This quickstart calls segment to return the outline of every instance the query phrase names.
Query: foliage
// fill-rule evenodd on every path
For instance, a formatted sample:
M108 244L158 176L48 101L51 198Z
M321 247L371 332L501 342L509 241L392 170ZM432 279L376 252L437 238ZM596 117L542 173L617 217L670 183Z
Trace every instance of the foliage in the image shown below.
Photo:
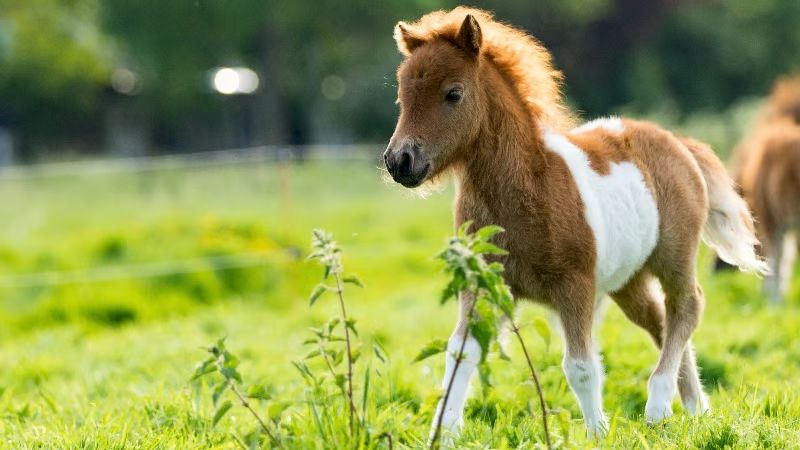
M246 390L244 395L238 386L244 382L237 369L240 359L228 351L225 345L225 338L217 340L216 344L206 349L211 356L197 365L190 381L196 381L195 386L199 387L201 381L211 380L213 393L212 397L215 410L212 421L212 426L216 426L221 419L230 411L233 405L231 401L224 399L227 392L232 393L241 405L251 413L260 427L246 440L259 444L259 431L263 431L274 446L281 447L281 443L274 429L276 424L267 425L250 403L256 400L267 401L272 399L272 393L262 385L253 385Z
M382 142L389 136L396 117L394 72L400 59L390 35L397 20L412 20L431 10L455 7L459 2L449 0L313 2L314 15L308 13L311 3L250 0L229 1L81 0L62 2L54 0L6 1L0 4L0 122L11 122L24 142L79 136L87 141L100 135L101 114L108 109L114 95L102 95L109 87L109 75L115 67L129 68L138 74L141 88L136 97L122 99L152 121L158 146L205 145L204 135L228 118L251 112L256 122L254 143L288 143L369 141ZM500 19L524 28L549 46L566 77L566 92L575 109L590 116L624 112L637 115L663 110L682 119L691 114L724 111L744 99L765 94L776 76L800 69L799 3L780 0L739 0L704 2L656 0L645 3L634 0L545 0L536 2L487 0L477 6L495 11ZM209 90L208 71L223 64L252 66L262 77L262 87L252 99L222 99ZM340 95L325 96L325 79L340 85Z
M108 80L110 52L109 45L97 22L97 3L91 0L60 1L56 0L32 0L28 1L0 0L0 126L12 122L26 135L36 135L40 139L75 135L76 131L86 128L86 122L97 120L93 115L103 87Z
M504 317L509 323L522 349L528 364L532 379L536 387L540 402L545 440L548 448L552 448L547 422L547 410L539 379L515 320L515 305L510 289L505 283L502 277L503 265L498 262L487 263L485 257L507 255L506 251L489 242L493 236L504 231L501 227L494 225L485 226L472 233L467 233L472 224L469 220L460 226L456 235L450 239L448 247L437 256L445 265L445 269L452 277L442 295L442 303L452 298L458 298L466 295L473 299L467 314L468 324L461 339L461 347L454 356L455 360L453 372L447 383L442 401L442 410L445 410L456 373L463 359L464 348L468 335L472 335L481 347L480 379L485 385L489 384L489 369L486 359L491 349L491 344L497 337L500 317ZM426 345L414 361L418 361L434 354L434 350L442 349L442 345L435 341ZM438 447L442 424L440 416L430 443L430 449ZM496 346L502 359L509 359L500 346ZM549 329L545 326L541 332L543 336L549 336Z

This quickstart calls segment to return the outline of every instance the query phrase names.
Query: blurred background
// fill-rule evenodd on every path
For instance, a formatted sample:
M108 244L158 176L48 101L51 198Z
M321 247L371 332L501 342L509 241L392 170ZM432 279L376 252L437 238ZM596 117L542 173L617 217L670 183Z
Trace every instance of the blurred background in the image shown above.
M431 10L456 6L457 2L433 0L342 1L206 0L0 0L0 164L102 156L135 156L270 145L385 143L396 120L394 71L400 59L390 36L397 20L412 20ZM612 113L657 116L677 123L695 115L723 115L744 100L765 95L775 76L796 70L800 64L800 2L777 0L539 0L474 2L475 6L495 11L498 18L529 30L553 51L557 65L566 73L566 91L572 105L588 117ZM729 145L729 136L718 134L715 143Z

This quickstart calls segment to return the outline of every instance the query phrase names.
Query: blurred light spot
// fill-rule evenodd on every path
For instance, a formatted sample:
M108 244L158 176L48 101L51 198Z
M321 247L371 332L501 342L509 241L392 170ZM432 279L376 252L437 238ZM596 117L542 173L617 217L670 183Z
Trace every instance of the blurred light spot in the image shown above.
M213 77L213 88L218 92L225 95L242 94L251 94L259 87L259 79L257 74L252 70L248 68L240 67L233 68L229 67L222 67L215 71Z
M341 99L346 94L346 85L344 80L340 77L336 75L329 75L322 80L321 87L322 95L327 99L333 101Z
M127 95L132 95L136 93L138 89L138 75L129 69L121 68L117 68L112 72L111 79L111 87L117 92Z

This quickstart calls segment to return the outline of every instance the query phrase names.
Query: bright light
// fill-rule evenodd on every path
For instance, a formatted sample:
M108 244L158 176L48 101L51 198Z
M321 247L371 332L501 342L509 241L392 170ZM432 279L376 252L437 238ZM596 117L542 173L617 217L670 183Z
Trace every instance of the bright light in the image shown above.
M251 94L259 87L259 79L257 74L252 70L248 68L240 67L233 68L229 67L225 67L215 70L213 77L213 88L218 92L224 95L243 94Z
M137 93L139 87L138 82L138 77L136 73L128 69L122 68L116 68L111 75L111 85L114 90L122 94L128 95L132 95Z

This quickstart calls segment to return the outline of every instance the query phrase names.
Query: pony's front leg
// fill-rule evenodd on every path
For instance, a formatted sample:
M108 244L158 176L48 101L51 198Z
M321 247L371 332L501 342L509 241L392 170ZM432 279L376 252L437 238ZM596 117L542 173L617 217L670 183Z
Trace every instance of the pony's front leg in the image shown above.
M446 355L446 370L442 381L443 397L439 402L432 426L430 438L433 439L440 422L443 433L457 434L463 423L463 411L471 379L481 359L481 348L478 342L469 333L469 315L475 301L473 294L461 294L459 301L460 308L458 321L454 331L449 340ZM458 363L459 354L463 347L460 360Z
M565 352L562 366L569 385L576 397L582 412L589 437L604 437L608 430L608 423L602 407L602 390L604 374L600 358L595 349L592 338L593 319L595 297L591 283L578 281L572 287L566 287L560 291L562 295L558 295L553 298L553 303L562 323L565 341Z

